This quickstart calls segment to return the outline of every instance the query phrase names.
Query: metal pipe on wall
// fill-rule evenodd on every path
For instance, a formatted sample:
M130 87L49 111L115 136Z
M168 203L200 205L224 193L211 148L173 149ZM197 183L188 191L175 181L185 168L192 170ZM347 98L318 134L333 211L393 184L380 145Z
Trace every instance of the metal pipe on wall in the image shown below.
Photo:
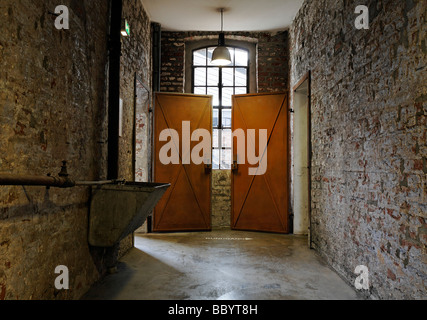
M43 186L50 187L69 188L77 186L93 186L111 184L121 184L125 183L125 180L121 180L113 179L115 180L93 181L75 181L69 178L69 175L67 171L67 160L62 162L61 170L58 175L58 177L54 177L49 174L45 176L29 175L4 174L0 173L0 186L4 185L15 186Z
M125 180L114 180L92 181L75 181L66 177L39 176L31 175L0 174L0 186L42 186L51 187L68 188L82 186L94 186L110 184L121 184L125 183Z
M53 187L68 188L76 186L75 182L66 177L39 176L27 175L0 174L0 185L12 185L35 186L40 186Z

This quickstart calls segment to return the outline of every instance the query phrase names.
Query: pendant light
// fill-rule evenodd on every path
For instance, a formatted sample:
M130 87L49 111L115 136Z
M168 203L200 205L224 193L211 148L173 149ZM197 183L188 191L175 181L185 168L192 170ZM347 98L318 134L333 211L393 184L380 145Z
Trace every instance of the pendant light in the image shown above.
M220 66L227 65L231 63L231 58L230 53L226 46L225 45L225 36L223 30L223 13L224 9L221 8L221 31L219 35L218 47L214 50L211 63L214 65Z

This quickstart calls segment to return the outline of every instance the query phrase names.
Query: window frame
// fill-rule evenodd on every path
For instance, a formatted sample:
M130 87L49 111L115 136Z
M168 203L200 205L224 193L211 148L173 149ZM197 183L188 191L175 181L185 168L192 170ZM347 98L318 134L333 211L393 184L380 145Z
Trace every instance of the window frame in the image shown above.
M247 95L250 91L250 50L236 45L227 45L228 48L233 50L233 63L226 66L209 65L209 54L210 50L216 47L213 45L204 45L206 46L196 47L191 50L191 93L195 94L196 88L205 88L205 94L208 94L208 88L218 88L218 105L214 105L212 112L217 110L218 114L218 121L217 126L212 127L213 131L217 129L218 135L218 146L216 147L212 145L213 154L218 149L218 167L213 167L214 170L231 170L232 152L232 144L230 141L230 146L223 146L223 134L225 130L232 130L232 123L228 126L224 126L223 121L223 110L229 110L231 114L232 105L224 106L223 89L229 88L233 88L233 94L236 94L236 88L244 88ZM236 69L246 69L246 81L245 86L236 86ZM235 54L236 49L245 51L247 55L246 65L236 65ZM195 74L197 68L205 69L205 78L204 85L195 85ZM194 65L194 53L201 50L205 50L205 65ZM223 80L223 69L232 69L234 73L232 77L233 81L232 85L224 85ZM209 69L218 69L218 83L215 85L209 84L208 80L209 74ZM229 150L231 159L228 160L231 162L224 167L222 154L225 150Z
M184 44L185 50L183 71L184 81L183 93L192 94L192 85L194 76L192 71L193 59L193 50L205 47L216 47L218 44L218 35L204 35L200 36L190 36L184 39ZM239 36L237 41L234 36L226 35L226 45L229 47L235 47L247 50L249 51L249 77L247 78L249 82L249 89L248 94L253 94L258 92L257 74L258 70L257 61L258 39L244 36Z

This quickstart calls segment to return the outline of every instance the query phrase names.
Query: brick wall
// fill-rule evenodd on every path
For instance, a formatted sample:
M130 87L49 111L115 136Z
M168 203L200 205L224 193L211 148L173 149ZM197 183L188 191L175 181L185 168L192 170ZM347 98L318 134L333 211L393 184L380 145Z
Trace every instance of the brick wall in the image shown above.
M370 30L357 30L354 26L356 1L305 1L290 30L291 46L291 88L307 71L312 70L312 141L313 145L312 180L312 234L315 247L337 271L353 285L356 276L354 272L357 265L366 265L369 270L371 286L366 295L381 299L427 298L426 205L426 174L427 170L426 127L427 99L425 83L427 74L426 66L425 23L426 1L366 1L370 10Z
M134 179L132 170L133 148L132 138L135 113L134 112L135 96L134 87L135 75L138 75L141 81L149 88L151 88L151 23L140 1L132 1L128 0L124 1L123 16L127 18L130 28L131 36L122 39L121 74L121 91L120 95L123 100L123 134L120 140L119 150L120 154L119 175L120 176L130 181ZM138 123L137 126L143 125L144 127L148 123Z
M257 35L258 41L258 92L275 92L288 90L289 59L288 36L288 32L282 32L278 33L260 33Z
M213 228L217 228L230 227L231 211L231 170L212 170L212 218L211 222Z
M134 81L137 74L139 79L147 88L151 88L152 61L151 60L151 23L142 5L142 1L134 1L128 0L124 2L123 15L128 21L131 33L130 37L123 38L122 45L121 70L121 91L120 96L123 101L123 117L122 121L123 129L123 133L119 140L119 176L129 181L134 181L133 162L135 151L138 158L145 156L138 152L144 144L146 152L151 148L151 138L141 130L145 127L150 125L150 119L146 109L145 111L145 118L141 112L135 117L135 90ZM133 234L131 234L121 241L119 256L123 254L133 246ZM133 137L134 133L138 135L137 148L134 150L133 141ZM149 168L141 168L135 168L139 175L143 175L141 170ZM136 128L136 132L133 131L134 121L134 117ZM148 95L149 100L151 97L151 91ZM142 176L137 179L141 180Z
M98 178L102 173L103 154L98 146L102 129L94 125L101 122L104 104L107 31L107 18L108 6L100 2L86 1L63 1L70 11L70 30L57 30L54 26L55 17L47 12L53 12L57 4L53 1L6 1L1 2L0 11L4 13L0 22L0 127L0 171L4 173L45 175L49 173L55 176L60 172L61 160L68 160L69 174L77 180L90 180ZM89 194L87 188L62 189L37 187L0 187L0 299L76 299L99 277L87 243L87 205ZM55 277L54 270L57 265L67 265L70 273L70 290L56 290L54 286Z
M241 32L225 33L226 39L230 39L253 42L257 43L258 64L257 68L258 76L258 92L262 92L283 91L288 89L288 31L274 33L262 32ZM161 48L162 52L161 75L161 91L166 92L184 92L185 42L206 39L217 39L219 33L209 32L174 32L162 31L162 37Z
M108 1L77 1L65 0L60 3L69 7L70 21L70 30L57 30L54 25L55 17L48 13L54 11L58 3L53 1L19 1L1 0L0 39L0 173L44 175L50 173L55 176L60 172L61 160L67 159L70 176L76 180L97 180L105 178L107 167L106 147L107 143L106 68L108 58L107 45L109 29ZM104 248L90 248L87 241L89 190L86 186L64 189L37 187L0 186L0 299L79 299L105 272L105 260L109 255ZM129 180L131 131L133 120L133 81L135 71L150 84L150 33L149 22L139 1L125 0L124 11L132 27L133 39L125 39L122 75L121 92L124 103L124 134L120 141L120 175ZM54 288L55 268L59 265L66 265L69 270L70 290L58 290ZM129 238L120 248L122 254L129 246Z
M184 65L185 49L184 42L185 34L181 32L168 32L162 31L161 44L161 58L160 91L166 92L184 93Z

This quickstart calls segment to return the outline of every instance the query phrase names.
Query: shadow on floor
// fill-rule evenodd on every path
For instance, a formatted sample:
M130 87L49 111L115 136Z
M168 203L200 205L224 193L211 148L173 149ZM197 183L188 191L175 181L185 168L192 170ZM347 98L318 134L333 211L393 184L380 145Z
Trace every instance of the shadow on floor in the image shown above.
M135 246L120 260L117 273L109 275L92 287L82 299L125 300L281 300L303 299L316 300L321 299L344 300L361 299L357 292L332 271L315 252L307 247L307 238L303 236L237 231L223 229L210 232L155 234L138 234L135 238Z

